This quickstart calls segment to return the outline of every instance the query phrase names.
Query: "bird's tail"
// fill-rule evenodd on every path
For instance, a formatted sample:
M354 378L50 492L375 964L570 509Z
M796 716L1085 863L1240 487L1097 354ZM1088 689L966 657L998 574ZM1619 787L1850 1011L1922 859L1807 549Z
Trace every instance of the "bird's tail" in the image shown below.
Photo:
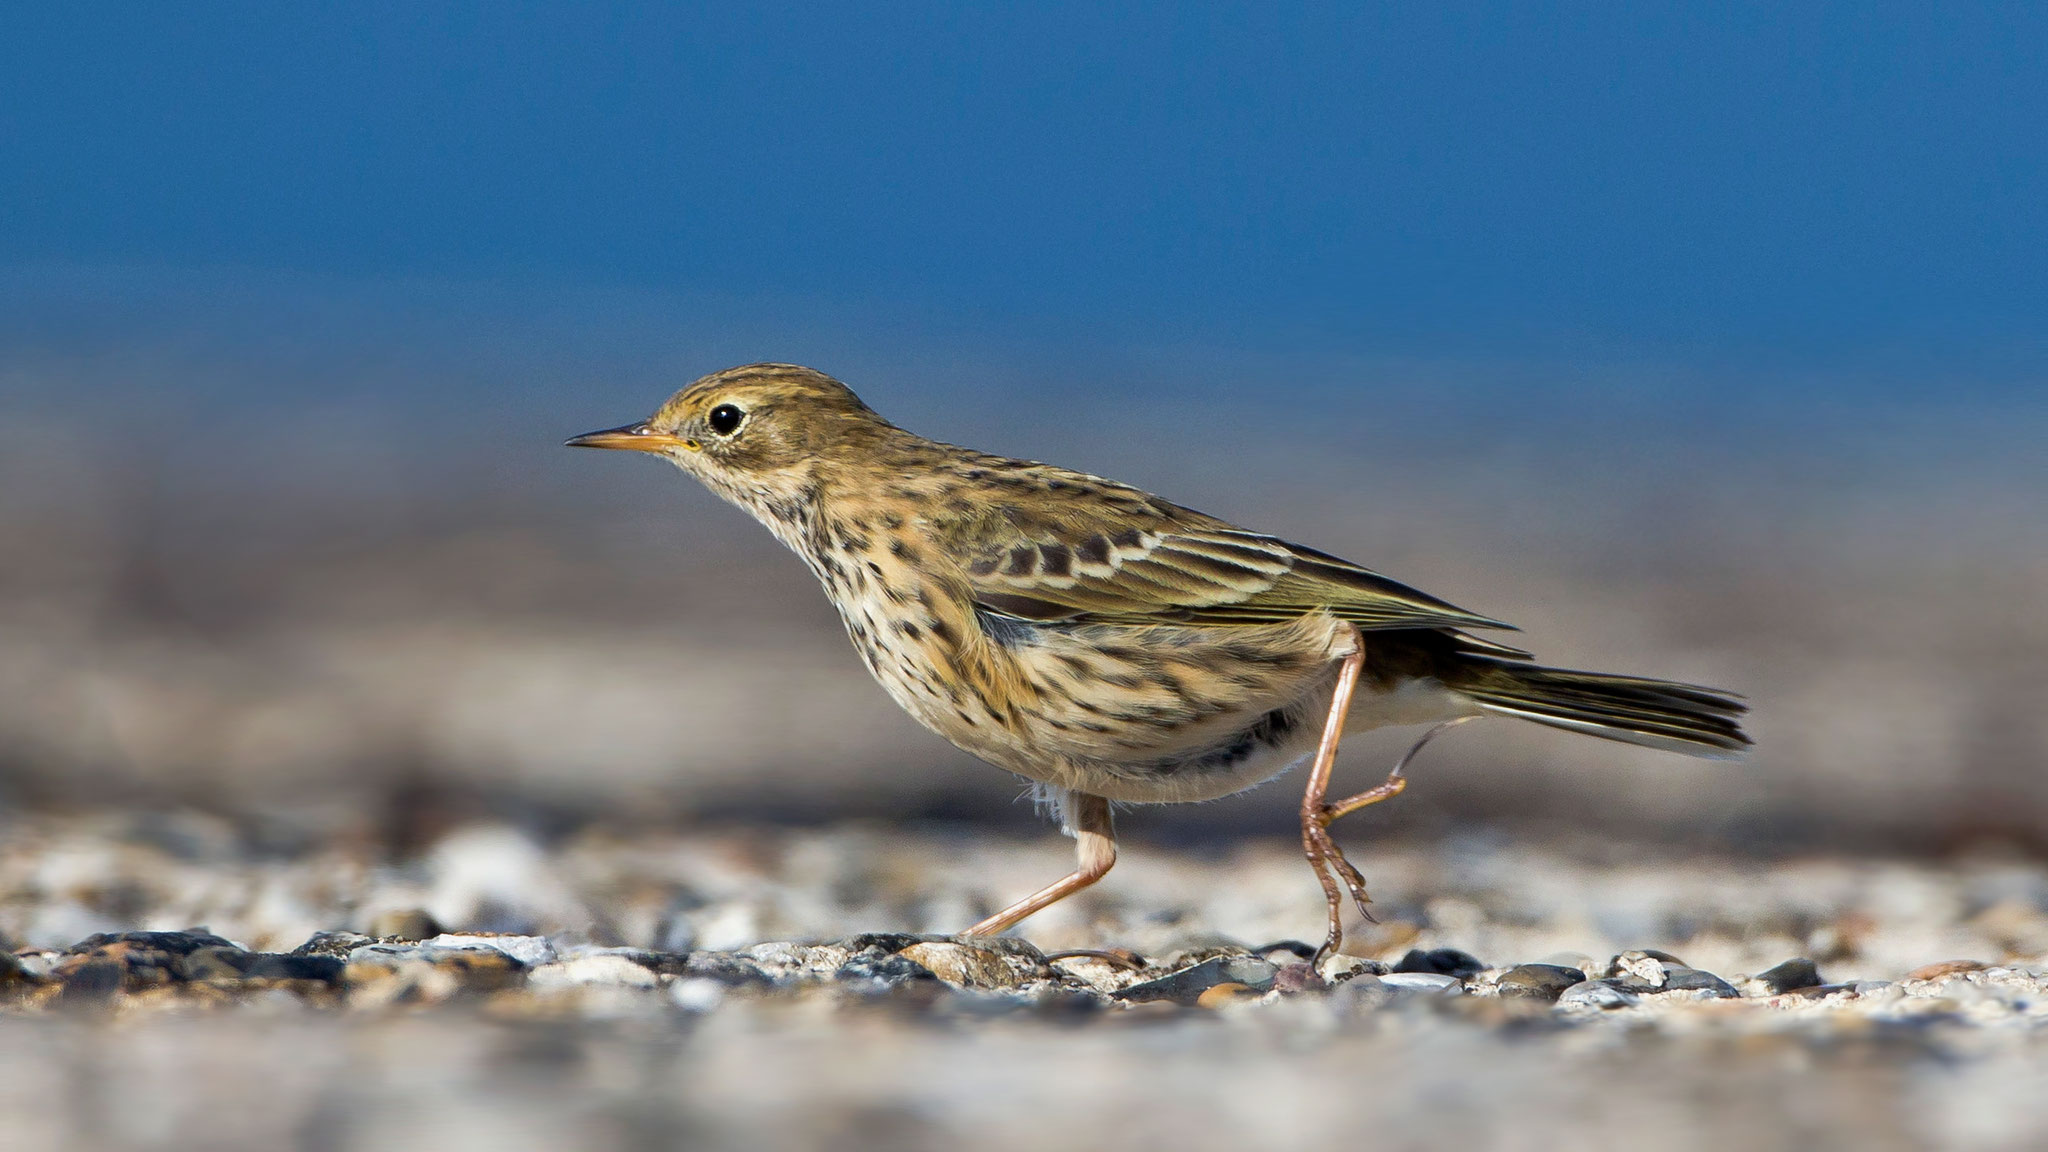
M1738 722L1748 707L1734 695L1703 687L1653 679L1559 669L1482 657L1469 657L1454 688L1488 713L1521 718L1554 727L1647 747L1712 758L1737 758L1753 745Z

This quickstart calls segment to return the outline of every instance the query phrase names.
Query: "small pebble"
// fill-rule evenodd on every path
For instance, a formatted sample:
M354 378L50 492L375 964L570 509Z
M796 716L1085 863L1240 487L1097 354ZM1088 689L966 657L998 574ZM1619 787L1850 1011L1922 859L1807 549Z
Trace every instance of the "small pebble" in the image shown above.
M1262 993L1272 987L1278 971L1270 962L1255 956L1238 955L1216 957L1160 978L1132 985L1111 994L1113 998L1131 1003L1169 1001L1194 1004L1205 991L1220 984L1237 983Z
M12 955L14 959L25 973L38 980L45 980L50 978L56 967L64 958L64 952L44 949L32 949Z
M729 986L720 980L703 977L693 977L677 980L669 986L669 994L673 1003L683 1010L694 1013L708 1012L718 1007L724 1000Z
M1227 982L1214 985L1203 991L1195 1000L1199 1007L1213 1009L1235 1004L1261 1001L1263 994L1241 983Z
M255 961L255 955L233 947L211 946L197 949L178 958L174 969L187 981L222 982L239 982Z
M1322 977L1333 984L1364 974L1377 975L1388 971L1387 966L1379 962L1344 953L1334 953L1323 958L1319 972Z
M1610 963L1610 968L1625 957L1646 957L1668 965L1677 966L1688 966L1684 960L1668 952L1652 948L1632 949L1617 956Z
M1559 1008L1584 1008L1608 1010L1626 1007L1637 1003L1637 997L1624 989L1614 979L1601 978L1582 982L1564 990L1558 998Z
M1605 977L1621 981L1621 986L1632 992L1657 991L1665 988L1668 967L1684 967L1683 963L1667 953L1652 950L1630 950L1613 957L1606 971Z
M1744 995L1765 997L1822 984L1815 962L1806 958L1793 958L1741 981L1739 987Z
M1923 981L1939 980L1950 976L1983 970L1988 966L1983 962L1971 960L1951 960L1925 965L1914 969L1906 974L1905 979ZM1816 978L1814 983L1820 982Z
M355 949L378 943L376 938L345 931L317 932L293 950L291 954L297 956L315 956L330 957L345 960Z
M1273 985L1275 990L1288 994L1326 991L1329 985L1308 961L1281 966L1276 973Z
M1711 973L1692 968L1674 965L1665 967L1662 990L1668 992L1690 992L1703 994L1703 998L1735 998L1740 996L1738 990L1726 981Z
M677 974L686 979L709 979L727 987L772 984L774 980L771 974L750 958L724 953L695 953L686 958Z
M494 949L530 967L551 963L559 958L556 949L546 937L531 935L509 934L443 934L421 941L427 946L451 948L465 948L482 947Z
M1454 976L1437 973L1394 971L1378 977L1380 983L1389 988L1433 993L1454 994L1462 992L1462 981Z
M850 956L833 974L833 982L866 990L891 989L925 981L937 983L939 978L928 968L899 954L884 953L877 948Z
M526 966L502 951L487 947L437 947L415 944L377 944L359 948L352 952L340 978L348 988L351 1002L363 1007L412 1002L437 1002L460 994L491 992L515 986L525 979Z
M1548 1003L1556 1001L1564 990L1586 981L1587 977L1581 969L1551 964L1533 963L1514 966L1502 974L1497 984L1499 995L1506 998L1532 1000Z
M210 954L198 962L211 973L230 955L247 955L237 945L200 928L179 932L129 932L92 935L70 948L51 974L66 984L68 997L73 987L95 991L80 991L77 995L96 995L109 970L119 973L118 987L133 991L141 988L179 984L187 981L186 960L202 950ZM88 966L94 969L92 976L76 981L74 977Z
M12 952L0 951L0 996L42 984L41 974L34 973Z
M655 973L625 956L616 954L597 954L536 966L527 975L529 985L539 989L558 989L567 987L597 985L617 987L654 987L658 981Z
M1385 984L1382 977L1367 973L1360 973L1332 987L1325 998L1332 1010L1342 1015L1351 1015L1378 1010L1393 1001L1399 994L1395 989ZM1411 996L1420 994L1410 991Z
M107 1004L122 990L126 976L126 968L117 961L105 959L89 959L66 970L61 977L62 988L58 1003L66 1007L81 1007Z
M1416 949L1408 951L1390 970L1395 973L1430 973L1463 978L1476 975L1485 970L1486 965L1468 953L1452 948L1440 948L1427 951Z
M1022 941L999 937L968 943L952 941L920 941L901 949L898 954L928 969L947 983L959 987L983 990L1009 990L1050 975L1049 968L1037 949Z

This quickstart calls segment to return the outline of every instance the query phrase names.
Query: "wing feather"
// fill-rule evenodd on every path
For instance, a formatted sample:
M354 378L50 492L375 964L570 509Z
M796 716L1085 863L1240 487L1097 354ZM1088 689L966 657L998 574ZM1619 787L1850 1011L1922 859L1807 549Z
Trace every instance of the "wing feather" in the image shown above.
M993 611L1038 620L1115 623L1187 623L1229 625L1282 622L1322 609L1369 631L1407 628L1508 629L1512 626L1467 611L1336 556L1253 532L1148 497L1080 510L1069 503L1058 517L1026 515L1018 508L997 508L946 531L977 601ZM1475 650L1508 653L1516 650L1465 636Z

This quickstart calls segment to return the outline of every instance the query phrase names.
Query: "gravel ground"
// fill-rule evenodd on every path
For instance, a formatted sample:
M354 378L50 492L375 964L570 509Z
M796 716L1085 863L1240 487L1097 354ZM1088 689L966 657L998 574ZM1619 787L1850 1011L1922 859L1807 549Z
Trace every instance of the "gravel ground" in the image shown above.
M1429 845L1357 846L1353 854L1374 882L1379 923L1356 925L1351 951L1317 973L1295 942L1317 928L1321 897L1292 846L1275 841L1175 847L1135 843L1104 886L1028 923L1026 938L976 942L942 934L1061 871L1066 846L1051 838L1008 840L969 827L785 829L539 838L506 824L460 825L403 859L346 836L267 850L223 821L184 815L11 818L0 840L0 1105L12 1146L107 1148L650 1148L736 1144L761 1147L1191 1148L1338 1139L1381 1147L2033 1148L2048 1136L2048 871L2026 860L1722 859L1607 846L1573 851L1468 835Z

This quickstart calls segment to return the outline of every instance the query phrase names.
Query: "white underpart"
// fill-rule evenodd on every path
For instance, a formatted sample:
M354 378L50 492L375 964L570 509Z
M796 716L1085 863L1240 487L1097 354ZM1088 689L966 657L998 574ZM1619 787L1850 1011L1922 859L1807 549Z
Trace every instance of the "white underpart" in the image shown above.
M1155 782L1149 795L1117 795L1112 798L1137 803L1205 801L1247 790L1278 777L1313 758L1331 702L1332 685L1312 700L1307 721L1296 728L1284 742L1260 750L1227 772L1162 777ZM1407 681L1391 692L1378 692L1362 684L1354 693L1345 728L1347 734L1383 727L1440 723L1451 719L1481 715L1488 711L1434 680Z
M1483 709L1466 697L1449 689L1436 679L1416 679L1402 682L1391 692L1375 692L1362 685L1354 694L1345 728L1346 732L1361 732L1383 727L1440 722L1460 717L1482 714Z

